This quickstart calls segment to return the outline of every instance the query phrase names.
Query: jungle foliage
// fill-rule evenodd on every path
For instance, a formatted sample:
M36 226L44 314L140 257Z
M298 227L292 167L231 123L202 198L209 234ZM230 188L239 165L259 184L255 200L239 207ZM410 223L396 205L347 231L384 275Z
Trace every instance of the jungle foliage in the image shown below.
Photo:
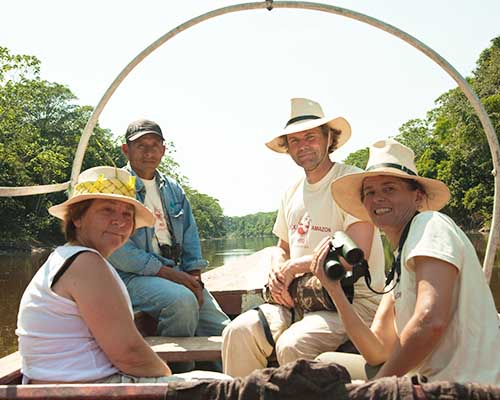
M11 54L7 48L0 47L0 186L7 187L41 185L66 182L70 179L73 160L81 135L92 110L91 106L81 106L76 103L77 98L67 86L40 79L40 61L32 56ZM25 247L34 242L63 243L59 221L49 216L47 210L51 205L63 202L67 194L61 192L42 195L15 197L0 197L0 247ZM191 188L188 179L181 174L179 166L174 159L175 147L173 143L167 143L167 152L160 166L160 170L180 182L193 206L195 216L199 222L201 237L224 236L223 213L218 201ZM81 170L100 165L116 165L120 167L126 164L126 159L120 150L121 142L114 139L110 130L97 126L90 139Z
M40 61L34 56L11 54L7 48L0 47L0 186L31 186L65 182L69 180L74 156L82 131L92 111L90 106L78 105L76 97L66 85L40 79ZM395 138L415 150L417 167L421 175L441 179L451 188L452 200L444 211L454 218L465 230L479 229L490 225L494 192L491 157L487 140L477 116L462 92L457 87L441 95L436 101L436 107L428 112L425 118L411 120L404 124ZM191 203L202 238L270 235L277 212L265 212L239 217L226 217L217 199L193 189L174 158L175 146L171 142L160 169L177 180L182 184ZM0 246L21 246L34 241L55 243L62 242L58 221L48 215L47 208L66 199L62 192L35 196L0 198ZM500 133L500 36L492 40L491 46L482 52L469 81L483 103L496 131ZM127 162L120 149L121 143L114 138L110 130L96 125L85 155L82 170L98 165L109 165L112 159L119 167ZM368 148L349 154L345 162L364 168L368 157Z
M261 236L272 235L272 229L276 219L277 211L273 211L271 212L261 212L239 217L225 217L224 223L228 236L241 237L257 237Z
M412 148L416 156L416 165L420 175L441 180L447 184L452 194L450 202L443 211L449 215L466 230L474 230L490 227L494 195L494 188L492 172L493 167L487 139L478 117L463 93L458 87L441 95L436 101L436 107L428 112L425 119L413 119L401 126L395 139ZM481 100L491 120L498 137L500 130L500 36L491 41L492 45L481 53L471 77L467 80ZM368 148L349 154L345 162L365 168L368 157Z

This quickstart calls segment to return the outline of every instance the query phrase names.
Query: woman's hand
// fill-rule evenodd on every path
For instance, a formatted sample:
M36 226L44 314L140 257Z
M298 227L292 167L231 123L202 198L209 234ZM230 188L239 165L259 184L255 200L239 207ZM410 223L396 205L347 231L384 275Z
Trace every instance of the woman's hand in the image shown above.
M310 266L310 271L319 279L321 283L328 291L332 291L334 293L338 291L342 292L340 280L333 280L328 277L325 272L324 268L324 264L325 260L330 248L331 244L331 237L325 237L318 245L313 252L312 260Z

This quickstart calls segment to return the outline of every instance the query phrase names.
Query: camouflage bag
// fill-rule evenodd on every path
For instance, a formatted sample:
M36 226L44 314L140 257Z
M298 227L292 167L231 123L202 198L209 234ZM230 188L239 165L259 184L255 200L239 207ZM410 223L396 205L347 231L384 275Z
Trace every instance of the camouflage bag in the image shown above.
M321 283L318 278L311 273L307 273L294 279L290 285L288 290L294 302L295 306L294 308L300 319L305 312L320 311L324 310L331 311L336 311L336 308L328 293ZM266 303L277 304L273 298L269 286L266 284L263 290L263 297Z

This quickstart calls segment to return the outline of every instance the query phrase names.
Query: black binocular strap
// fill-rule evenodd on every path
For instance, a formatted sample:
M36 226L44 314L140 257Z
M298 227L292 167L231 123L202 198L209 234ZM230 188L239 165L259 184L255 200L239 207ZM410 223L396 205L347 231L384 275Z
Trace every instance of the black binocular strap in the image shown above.
M271 345L273 349L273 353L275 352L276 344L272 335L271 329L270 328L269 323L264 313L260 307L261 306L257 306L251 309L258 311L258 314L260 324L263 329L267 342ZM295 309L291 308L293 309L290 309L291 315L291 319L292 323L295 322L295 316L296 318Z
M269 344L273 347L273 351L274 351L276 344L273 338L269 324L265 315L260 306L257 306L253 309L258 312L259 321L264 331L265 336Z
M396 274L396 281L394 285L398 283L400 278L401 270L401 257L402 249L407 238L410 228L412 222L415 217L419 212L417 211L405 227L403 231L398 244L397 255L386 278L386 287L393 279Z

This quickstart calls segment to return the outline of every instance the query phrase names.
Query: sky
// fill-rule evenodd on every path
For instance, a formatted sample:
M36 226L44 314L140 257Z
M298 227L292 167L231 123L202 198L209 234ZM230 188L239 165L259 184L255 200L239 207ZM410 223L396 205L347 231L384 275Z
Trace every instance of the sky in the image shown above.
M175 36L139 64L126 78L111 98L99 118L100 125L111 130L116 137L123 135L129 122L141 118L149 118L159 123L168 141L172 141L176 149L174 157L192 187L219 200L225 215L240 215L277 209L283 192L304 173L288 156L269 151L263 143L280 134L290 114L290 98L305 97L320 102L326 116L347 118L352 128L352 139L332 155L335 161L341 161L351 153L368 146L379 139L397 135L400 126L411 119L422 118L434 107L436 98L457 85L439 66L408 44L393 36L363 23L340 16L312 10L263 9L233 13L206 21ZM138 53L167 32L190 19L209 11L238 3L226 0L119 0L92 0L78 1L56 0L0 1L0 44L15 54L35 55L42 61L41 78L67 85L78 98L78 104L96 106L106 90L120 72ZM426 0L414 1L388 0L324 0L323 3L353 10L391 24L415 37L440 54L464 76L470 76L479 55L500 32L500 0Z

